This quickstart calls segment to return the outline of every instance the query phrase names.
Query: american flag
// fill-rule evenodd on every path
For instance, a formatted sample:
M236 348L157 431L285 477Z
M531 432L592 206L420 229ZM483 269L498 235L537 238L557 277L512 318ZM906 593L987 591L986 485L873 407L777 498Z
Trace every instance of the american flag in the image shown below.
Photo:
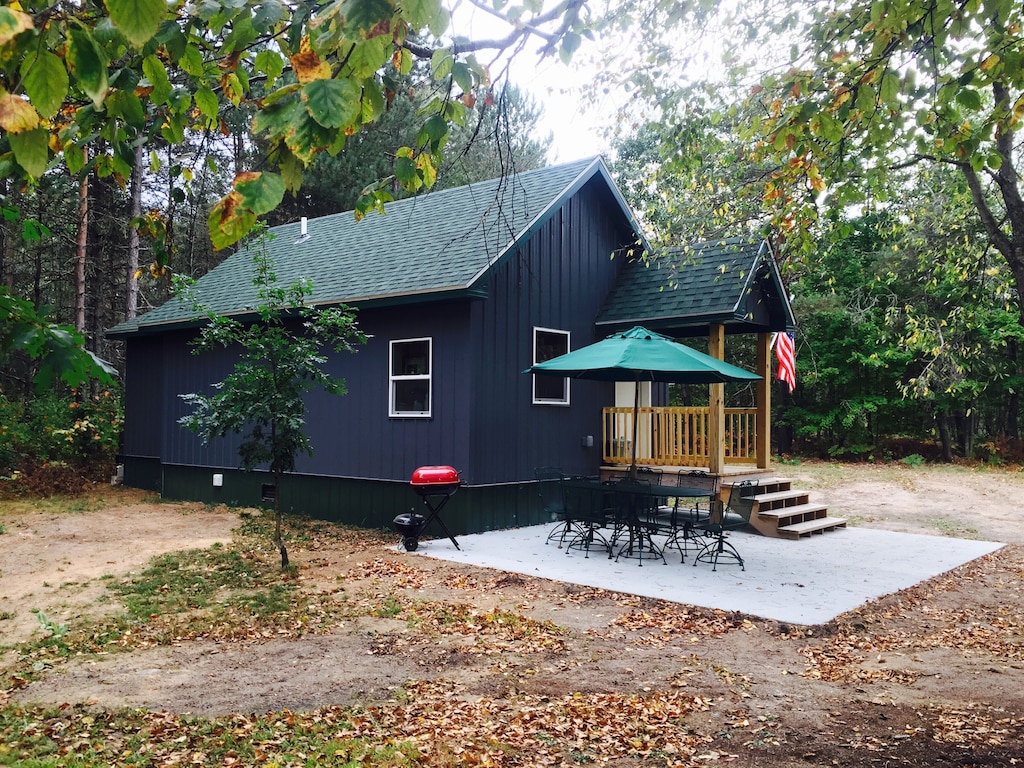
M776 338L777 380L787 383L789 392L792 392L796 385L794 333L779 333Z

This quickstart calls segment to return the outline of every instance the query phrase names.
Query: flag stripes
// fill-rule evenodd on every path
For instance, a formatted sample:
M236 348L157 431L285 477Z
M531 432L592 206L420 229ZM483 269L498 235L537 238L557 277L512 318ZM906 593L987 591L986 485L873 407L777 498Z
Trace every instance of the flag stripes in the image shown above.
M777 380L787 383L789 392L792 392L796 384L795 361L795 346L793 333L779 333L776 340L777 374Z

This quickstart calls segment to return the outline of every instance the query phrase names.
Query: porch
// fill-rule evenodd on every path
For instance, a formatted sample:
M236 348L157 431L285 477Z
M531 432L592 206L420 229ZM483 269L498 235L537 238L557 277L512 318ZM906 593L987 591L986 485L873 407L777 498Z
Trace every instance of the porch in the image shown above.
M638 410L636 430L637 440L635 457L638 464L666 467L711 467L714 461L712 447L716 443L711 439L712 413L710 407L669 407L641 406ZM754 468L767 468L769 456L760 455L758 436L756 408L724 408L722 417L721 462L727 465L748 465ZM602 417L602 438L603 464L607 466L629 466L633 460L633 407L604 407Z

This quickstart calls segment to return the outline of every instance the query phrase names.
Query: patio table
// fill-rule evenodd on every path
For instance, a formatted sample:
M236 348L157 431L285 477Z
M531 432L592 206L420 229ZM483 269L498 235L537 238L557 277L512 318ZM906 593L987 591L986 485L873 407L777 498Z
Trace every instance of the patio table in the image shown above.
M636 557L642 567L644 557L664 560L664 547L675 545L685 559L685 539L692 535L697 517L689 511L681 512L674 508L669 512L662 512L661 507L668 499L687 498L710 498L710 491L706 488L657 484L627 479L619 481L602 481L596 478L577 478L563 480L568 488L593 494L592 507L611 511L613 533L608 542L609 559ZM653 535L666 534L668 538L661 544L654 540ZM615 550L622 536L627 539Z

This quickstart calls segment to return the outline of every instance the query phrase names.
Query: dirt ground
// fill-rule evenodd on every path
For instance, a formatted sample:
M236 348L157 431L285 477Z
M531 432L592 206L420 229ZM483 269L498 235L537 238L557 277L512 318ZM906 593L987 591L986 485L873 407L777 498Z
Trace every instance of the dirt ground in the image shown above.
M738 766L1006 766L1024 763L1024 532L1019 520L1024 473L960 468L802 465L777 469L855 525L1004 542L1009 546L952 572L872 603L820 627L798 627L438 561L399 551L395 540L347 539L294 543L289 550L305 591L352 604L389 598L467 605L482 613L499 608L563 628L557 647L480 653L472 635L421 632L403 616L388 618L370 611L339 621L325 633L220 642L199 640L71 661L8 695L17 703L87 703L103 708L134 707L207 716L393 702L397 690L416 681L450 681L454 697L467 702L520 696L680 690L706 704L687 715L687 726L709 739L696 764L726 761ZM124 488L107 494L114 502L77 512L33 511L0 513L0 646L0 672L7 679L19 653L14 646L40 636L39 610L52 622L72 624L119 610L103 579L137 570L156 554L231 541L239 520L237 511L155 502ZM623 758L607 764L623 766L657 765Z

